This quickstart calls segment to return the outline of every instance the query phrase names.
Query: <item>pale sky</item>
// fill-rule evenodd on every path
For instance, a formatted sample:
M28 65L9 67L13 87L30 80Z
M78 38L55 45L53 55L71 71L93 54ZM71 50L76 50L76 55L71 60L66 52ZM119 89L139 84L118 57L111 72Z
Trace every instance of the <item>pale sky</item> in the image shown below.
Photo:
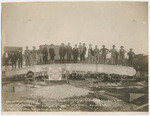
M63 43L68 44L66 43L70 42L72 47L74 44L85 43L87 47L91 42L93 49L97 44L100 49L103 44L109 49L111 49L113 44L115 44L118 51L122 44L127 52L131 47L136 54L140 53L148 54L148 3L144 2L42 2L44 3L38 2L39 3L2 3L2 42L3 46L16 46L25 48L27 44L31 50L33 45L38 48L39 45L48 44L48 45L52 43L56 45Z

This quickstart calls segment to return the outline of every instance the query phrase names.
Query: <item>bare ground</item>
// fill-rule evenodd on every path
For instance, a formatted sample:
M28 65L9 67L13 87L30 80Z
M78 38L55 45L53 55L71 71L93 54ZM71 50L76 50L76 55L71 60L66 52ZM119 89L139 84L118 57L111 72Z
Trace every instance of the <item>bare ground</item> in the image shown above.
M4 112L15 111L19 111L18 112L22 111L33 112L39 111L50 112L60 112L75 111L80 112L78 111L95 112L99 112L110 111L119 112L126 111L130 112L133 111L137 111L135 108L148 102L148 94L147 89L148 87L146 82L132 82L128 81L120 82L101 82L95 79L89 78L88 78L84 80L69 80L69 83L53 82L45 83L47 82L36 82L28 84L26 84L23 82L15 82L7 83L3 84L2 91L2 102L3 106L2 107ZM130 92L131 93L137 95L137 99L141 99L136 101L136 99L131 101L130 102L131 96ZM138 110L139 111L148 111L148 107ZM139 97L139 96L140 95L135 93L139 93L144 96ZM143 97L145 98L140 98Z

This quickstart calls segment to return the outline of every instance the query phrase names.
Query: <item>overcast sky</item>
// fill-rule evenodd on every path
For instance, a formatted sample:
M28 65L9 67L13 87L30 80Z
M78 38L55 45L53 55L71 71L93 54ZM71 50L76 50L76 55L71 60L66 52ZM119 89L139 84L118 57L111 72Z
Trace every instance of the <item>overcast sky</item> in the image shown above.
M69 41L73 47L75 45L73 44L86 43L86 47L91 42L93 49L96 44L100 49L103 44L109 49L115 44L117 49L120 49L120 46L123 45L127 51L131 48L137 53L141 53L148 54L148 4L145 2L49 2L41 3L2 3L2 44L6 46L20 46L25 48L27 44L31 50L33 45L37 47L42 44L50 44L52 43L56 45L63 43L67 44Z

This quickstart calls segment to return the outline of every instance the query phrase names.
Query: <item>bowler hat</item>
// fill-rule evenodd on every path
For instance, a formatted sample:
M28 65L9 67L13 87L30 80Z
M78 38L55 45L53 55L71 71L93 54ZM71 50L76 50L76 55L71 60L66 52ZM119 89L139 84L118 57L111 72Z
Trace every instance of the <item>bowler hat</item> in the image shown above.
M124 48L124 46L119 47L122 48Z

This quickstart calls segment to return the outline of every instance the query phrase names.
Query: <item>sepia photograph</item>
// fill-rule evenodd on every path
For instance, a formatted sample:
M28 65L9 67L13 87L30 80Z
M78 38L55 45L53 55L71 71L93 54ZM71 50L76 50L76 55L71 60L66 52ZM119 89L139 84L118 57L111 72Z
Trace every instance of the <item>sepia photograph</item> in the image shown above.
M68 1L64 2L58 1L56 2L52 1L40 2L5 2L1 3L1 89L2 93L1 95L2 113L54 113L72 112L83 113L94 113L101 114L102 112L109 113L116 112L143 113L147 114L149 111L149 105L148 100L149 96L148 91L149 86L148 77L148 53L148 2L144 1L106 1Z

